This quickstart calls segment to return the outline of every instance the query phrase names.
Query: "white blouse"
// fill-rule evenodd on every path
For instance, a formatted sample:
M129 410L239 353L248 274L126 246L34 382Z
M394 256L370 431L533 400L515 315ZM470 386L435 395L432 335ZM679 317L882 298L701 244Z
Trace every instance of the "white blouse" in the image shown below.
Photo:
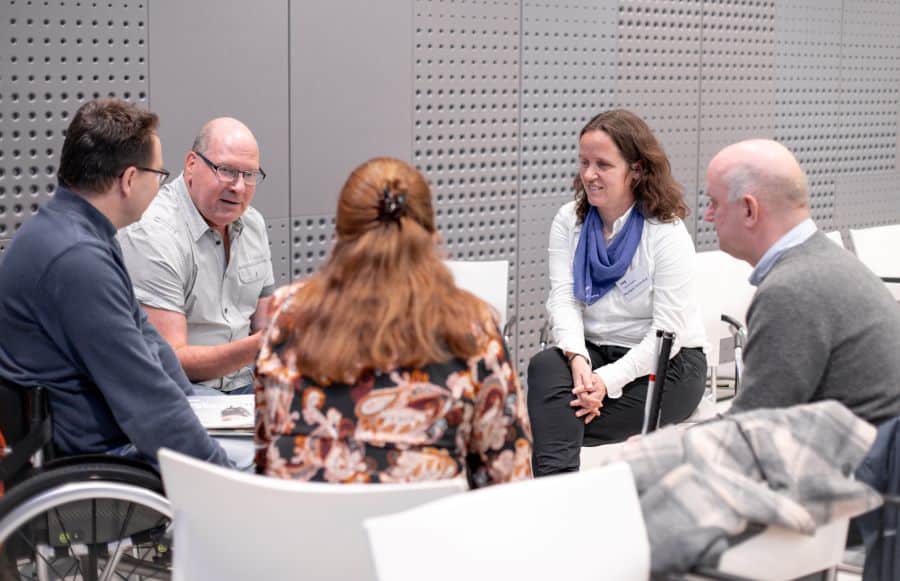
M620 281L629 280L635 282L649 276L650 284L636 284L627 295L619 284L589 307L576 299L573 293L573 261L582 226L576 224L575 201L563 205L553 219L549 239L549 267L551 288L547 306L557 347L564 351L581 354L590 360L584 341L600 345L625 346L631 350L616 362L594 369L604 382L611 398L620 398L624 386L635 379L650 373L655 356L657 329L675 332L671 357L675 356L682 347L705 347L705 333L694 286L695 254L693 243L682 221L663 223L650 219L645 222L640 242L626 273ZM614 222L611 241L621 230L630 215L631 209Z

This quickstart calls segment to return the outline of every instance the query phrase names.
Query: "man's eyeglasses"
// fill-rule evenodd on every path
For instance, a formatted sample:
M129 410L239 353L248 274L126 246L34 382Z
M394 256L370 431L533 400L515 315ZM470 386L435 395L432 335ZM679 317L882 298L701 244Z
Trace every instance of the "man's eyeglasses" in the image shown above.
M134 166L136 170L150 172L157 174L157 178L160 186L164 184L169 178L171 174L168 170L162 169L157 170L152 168L138 166Z
M239 176L243 177L245 184L250 185L256 185L264 181L266 175L262 168L254 171L245 171L227 166L215 164L200 152L194 151L194 153L206 163L216 174L219 180L232 183L236 182Z

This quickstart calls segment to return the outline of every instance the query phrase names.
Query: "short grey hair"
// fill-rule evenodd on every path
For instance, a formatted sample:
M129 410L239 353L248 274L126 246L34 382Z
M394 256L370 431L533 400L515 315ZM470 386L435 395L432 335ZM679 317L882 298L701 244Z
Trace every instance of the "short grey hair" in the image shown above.
M734 202L743 194L752 193L766 196L769 201L786 203L796 205L808 205L809 201L808 184L806 173L801 171L796 179L782 173L777 173L752 163L740 162L727 170L722 176L727 189L729 202Z
M203 154L207 152L209 145L211 130L211 123L205 123L195 138L191 150Z

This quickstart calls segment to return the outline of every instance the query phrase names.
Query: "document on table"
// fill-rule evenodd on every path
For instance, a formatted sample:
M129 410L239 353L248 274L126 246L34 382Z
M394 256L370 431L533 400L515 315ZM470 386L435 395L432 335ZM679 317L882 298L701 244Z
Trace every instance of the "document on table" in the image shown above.
M187 398L193 410L198 417L205 429L246 429L254 427L254 415L255 395L188 396Z

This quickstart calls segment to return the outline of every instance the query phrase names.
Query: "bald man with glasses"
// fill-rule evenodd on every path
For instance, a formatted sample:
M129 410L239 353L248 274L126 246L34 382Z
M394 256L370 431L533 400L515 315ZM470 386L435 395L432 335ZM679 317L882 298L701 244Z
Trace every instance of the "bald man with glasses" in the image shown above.
M172 347L197 394L252 394L253 380L252 365L258 352L268 297L275 287L266 227L262 215L249 205L266 174L261 168L258 144L248 127L234 118L215 118L202 127L185 159L183 173L162 189L141 220L118 234L136 295L154 326Z

